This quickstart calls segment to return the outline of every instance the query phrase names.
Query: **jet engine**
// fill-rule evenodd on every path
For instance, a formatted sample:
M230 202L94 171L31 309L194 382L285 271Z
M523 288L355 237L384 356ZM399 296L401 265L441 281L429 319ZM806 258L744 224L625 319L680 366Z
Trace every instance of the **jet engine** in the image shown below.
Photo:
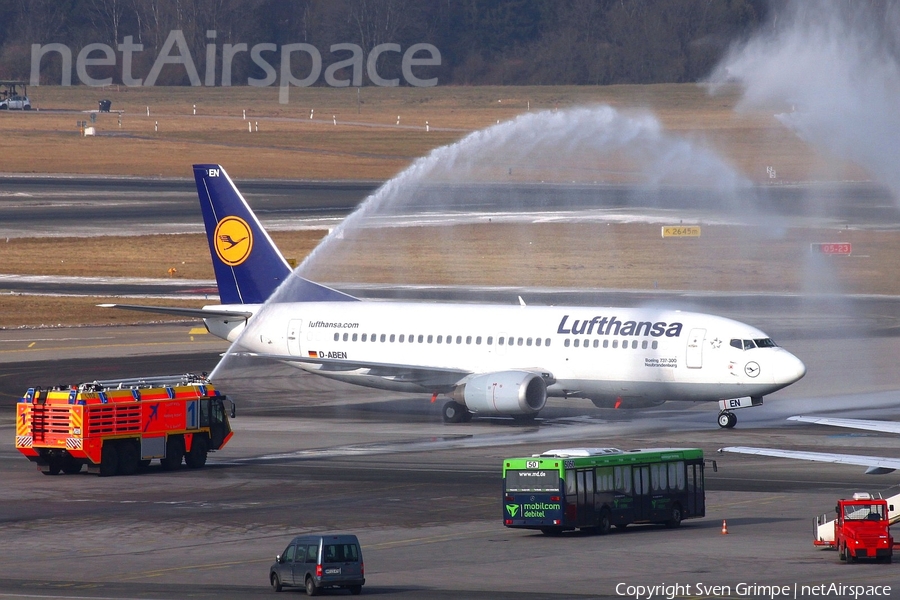
M477 413L501 415L535 415L544 407L547 397L547 388L544 379L538 374L528 371L504 371L475 376L463 385L458 387L452 392L451 397L472 412Z

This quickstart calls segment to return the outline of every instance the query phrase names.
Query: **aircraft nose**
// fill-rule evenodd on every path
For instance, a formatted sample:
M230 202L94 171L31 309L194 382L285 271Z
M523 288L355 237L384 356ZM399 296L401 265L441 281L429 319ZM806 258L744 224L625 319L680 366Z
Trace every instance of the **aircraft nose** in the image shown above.
M787 385L795 382L805 376L806 372L806 366L799 358L784 350L784 356L779 357L778 364L776 371L776 383L781 383Z

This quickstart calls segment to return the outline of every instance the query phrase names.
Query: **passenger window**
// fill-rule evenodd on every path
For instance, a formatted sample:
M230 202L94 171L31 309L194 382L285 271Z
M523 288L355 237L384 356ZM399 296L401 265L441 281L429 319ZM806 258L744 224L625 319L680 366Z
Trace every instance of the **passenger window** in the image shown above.
M476 345L480 345L482 343L482 339L481 336L477 336L475 341Z
M362 342L366 342L367 340L367 334L362 334L361 340Z
M637 340L633 340L632 343L632 349L637 349L638 345L638 341Z
M371 334L370 337L370 341L372 342L376 342L377 340L377 335L375 334Z
M540 347L542 343L542 339L540 338L536 338L535 341L536 346Z
M431 344L433 341L433 337L432 335L428 335L427 338L427 343Z
M390 334L389 340L391 343L395 342L395 334Z
M318 544L307 545L306 560L307 563L316 563L318 558Z
M382 343L385 342L386 336L385 334L381 334L380 339L380 340Z
M570 345L570 341L568 338L564 340L564 347L569 347Z
M603 340L603 348L608 348L609 344L609 340Z
M402 343L405 341L405 337L404 334L400 334L399 337L399 342Z
M334 341L339 341L339 336L341 335L337 332L335 332L334 337Z
M471 336L467 336L466 339L466 344L468 345L472 343L472 338Z
M599 340L595 339L592 344L594 348L598 348L599 346Z
M532 337L531 339L530 337L526 339L526 346L530 347L531 345L532 347Z
M551 342L550 338L546 338L545 342L545 346L549 347Z
M290 545L284 552L282 555L282 562L287 563L293 562L295 557L296 545Z
M502 346L503 345L504 345L505 338L503 337L499 337L498 340L498 345Z
M421 333L418 337L418 343L423 343L424 339L424 337Z
M354 333L352 336L352 341L355 342L356 342L358 338L358 334Z
M612 348L618 348L618 340L613 340L612 344Z
M344 342L348 341L349 334L348 333L344 333L343 336L343 340Z
M438 337L437 335L436 343L439 344L443 343L443 337L444 336L440 335Z
M413 338L416 337L412 334L409 334L407 338L409 344L410 343L414 343L415 339Z
M462 344L462 336L457 336L456 339L456 343L458 344Z
M641 345L642 349L646 350L648 347L648 342L645 340L643 340Z
M575 348L579 347L580 343L580 340L577 338L576 338L573 343Z
M487 345L492 345L493 343L493 338L492 336L488 336L486 342Z
M654 350L658 348L658 343L657 341L653 341L651 344L651 348Z
M517 343L518 346L522 346L523 344L523 338L519 337Z

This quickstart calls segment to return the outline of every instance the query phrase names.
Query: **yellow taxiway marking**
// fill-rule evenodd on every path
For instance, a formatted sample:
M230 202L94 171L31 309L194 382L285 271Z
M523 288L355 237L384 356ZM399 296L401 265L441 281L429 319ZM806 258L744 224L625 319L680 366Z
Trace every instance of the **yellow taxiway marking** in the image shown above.
M182 341L153 342L131 343L111 344L89 345L82 346L78 345L55 347L42 347L36 351L51 351L62 350L85 349L108 348L146 347L153 346L176 345L189 344L190 340ZM0 350L0 354L6 354L22 351L20 350L10 349L12 350Z
M33 347L36 343L37 342L32 342L28 345L28 349L29 348Z
M208 331L203 327L196 327L189 330L189 335L201 335L208 334Z

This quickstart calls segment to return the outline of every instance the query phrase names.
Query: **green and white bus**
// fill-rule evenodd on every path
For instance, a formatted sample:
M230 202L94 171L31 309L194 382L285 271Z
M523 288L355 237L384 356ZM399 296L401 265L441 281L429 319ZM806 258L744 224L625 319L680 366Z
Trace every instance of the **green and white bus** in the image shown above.
M513 528L537 529L548 535L576 529L605 534L614 525L621 528L633 523L657 523L678 527L683 519L705 516L704 463L702 449L672 448L644 449L624 451L613 448L570 448L552 450L526 458L511 458L503 460L503 505L504 525Z

